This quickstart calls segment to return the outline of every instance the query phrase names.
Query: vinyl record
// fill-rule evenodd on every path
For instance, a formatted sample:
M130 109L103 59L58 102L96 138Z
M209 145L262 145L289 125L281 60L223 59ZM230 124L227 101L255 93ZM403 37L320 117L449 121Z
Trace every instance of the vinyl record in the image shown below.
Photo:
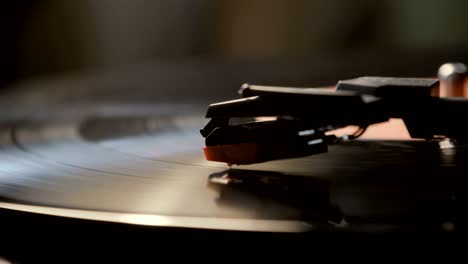
M463 207L464 179L466 149L462 147L442 148L440 142L359 140L331 146L329 152L308 157L268 162L253 165L229 167L225 164L206 161L202 153L203 140L198 130L206 123L203 105L170 104L166 105L137 105L93 108L61 109L8 122L1 130L0 173L0 208L43 214L99 221L158 226L254 231L285 232L300 232L325 229L386 231L390 228L413 227L420 229L442 229L445 223L454 223Z

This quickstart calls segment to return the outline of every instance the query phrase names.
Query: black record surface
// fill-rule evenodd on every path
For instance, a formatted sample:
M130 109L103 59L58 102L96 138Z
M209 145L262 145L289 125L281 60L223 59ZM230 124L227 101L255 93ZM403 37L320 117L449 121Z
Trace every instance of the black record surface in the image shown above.
M118 107L97 111L75 111L79 114L49 114L7 123L0 132L0 208L84 219L146 225L234 230L286 232L297 232L321 229L386 231L390 228L409 228L451 231L460 223L465 207L466 149L436 142L410 141L356 141L330 147L329 152L304 158L284 160L230 168L225 164L206 161L202 155L203 140L198 131L208 121L203 118L204 106L168 105ZM237 180L226 185L212 180L224 175Z

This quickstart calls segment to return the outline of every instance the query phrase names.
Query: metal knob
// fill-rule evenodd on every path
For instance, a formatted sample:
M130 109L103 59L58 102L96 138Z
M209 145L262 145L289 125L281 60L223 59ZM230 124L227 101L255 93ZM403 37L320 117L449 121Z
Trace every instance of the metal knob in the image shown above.
M441 66L438 71L438 77L440 81L440 97L464 97L465 93L464 92L464 87L465 81L467 74L467 67L464 63L456 62L454 63L446 63Z

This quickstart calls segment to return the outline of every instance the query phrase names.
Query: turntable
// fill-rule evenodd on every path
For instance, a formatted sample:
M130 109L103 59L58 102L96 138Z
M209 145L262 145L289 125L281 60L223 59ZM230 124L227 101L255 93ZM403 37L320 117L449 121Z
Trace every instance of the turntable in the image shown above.
M278 92L289 92L279 96L281 101L253 107L246 104L233 106L228 112L244 113L245 109L260 111L258 117L269 115L268 111L285 110L288 116L295 116L299 113L318 113L321 128L329 120L335 120L328 132L321 131L319 138L309 138L306 148L289 148L282 143L292 143L274 125L261 130L259 139L268 139L269 133L282 144L265 152L261 159L209 160L213 153L203 156L207 124L207 107L218 99L212 98L192 102L169 100L156 103L113 103L86 101L74 104L67 98L61 98L37 112L37 106L26 103L36 95L25 87L23 95L13 95L5 101L1 131L0 176L2 253L6 256L27 252L42 255L49 248L60 249L71 254L101 252L97 247L102 244L110 246L114 254L119 251L137 255L151 255L155 251L147 251L157 244L159 252L172 247L184 248L203 243L217 249L236 245L238 239L244 242L243 247L259 245L283 249L288 246L329 247L340 241L353 241L360 245L370 245L376 241L428 245L452 245L464 231L464 220L468 148L462 141L467 125L462 119L467 109L464 99L446 99L430 96L438 80L426 79L414 85L421 88L410 98L421 96L429 100L412 121L424 121L415 128L432 128L430 135L448 135L450 139L428 138L421 130L408 130L423 138L412 138L395 117L402 117L393 108L385 118L393 118L383 127L376 124L384 121L378 111L385 108L373 105L369 114L363 120L363 106L381 96L380 92L365 96L352 92L353 82L340 82L349 85L338 99L343 101L332 112L324 110L330 103L324 98L315 98L334 92L300 89L290 97L292 90L249 86L244 93L262 98ZM368 131L346 138L330 136L329 131L348 125L366 125ZM401 136L375 139L377 132L396 128ZM216 141L244 139L242 132L229 132ZM392 102L383 104L417 108L409 101L399 101L391 94ZM211 106L213 117L225 112L227 104ZM299 94L301 105L288 100ZM249 149L242 149L243 158L250 157ZM311 98L320 105L316 106L306 103ZM439 120L436 126L428 126L431 120ZM287 123L286 128L293 128L298 123ZM239 114L238 118L252 117L250 114ZM334 144L322 145L333 138ZM18 111L18 103L26 106Z

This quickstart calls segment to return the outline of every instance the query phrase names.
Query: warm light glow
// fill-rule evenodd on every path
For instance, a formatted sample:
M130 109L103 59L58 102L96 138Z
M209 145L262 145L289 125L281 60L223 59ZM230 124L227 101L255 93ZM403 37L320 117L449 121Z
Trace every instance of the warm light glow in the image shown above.
M119 222L129 223L143 225L170 226L171 222L168 217L167 217L156 215L133 214L122 214L119 218Z
M376 139L399 140L408 140L412 139L402 119L390 119L389 121L369 126L368 128L360 138L365 139ZM358 128L354 126L349 126L347 127L338 129L327 132L328 135L333 134L337 136L341 136L353 134Z

